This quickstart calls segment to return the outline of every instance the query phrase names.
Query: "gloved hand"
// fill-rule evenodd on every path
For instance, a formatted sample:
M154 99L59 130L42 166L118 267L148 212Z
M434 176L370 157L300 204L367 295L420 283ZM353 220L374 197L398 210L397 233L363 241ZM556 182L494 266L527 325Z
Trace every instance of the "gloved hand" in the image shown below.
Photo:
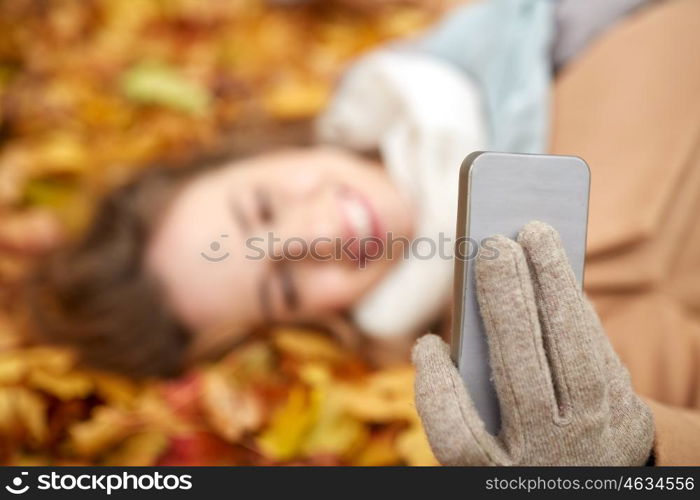
M450 357L448 346L434 335L426 335L414 346L413 359L416 366L416 398L418 410L435 456L445 465L644 465L649 458L654 432L651 411L633 391L628 372L613 350L594 311L579 289L556 231L545 223L531 222L519 234L517 243L504 237L496 237L494 246L500 251L497 259L476 261L476 276L478 300L488 337L491 367L501 410L501 431L497 437L487 432Z

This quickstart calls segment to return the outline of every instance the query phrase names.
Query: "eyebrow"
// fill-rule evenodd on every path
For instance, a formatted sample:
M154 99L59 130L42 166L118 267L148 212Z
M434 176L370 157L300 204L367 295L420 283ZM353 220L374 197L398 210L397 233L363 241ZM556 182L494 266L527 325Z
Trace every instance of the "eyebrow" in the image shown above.
M270 221L273 215L270 200L268 195L263 189L257 188L254 192L254 196L256 217L262 222L266 223ZM240 203L232 199L230 205L236 221L243 232L250 232L253 225L251 221L251 216L242 209Z

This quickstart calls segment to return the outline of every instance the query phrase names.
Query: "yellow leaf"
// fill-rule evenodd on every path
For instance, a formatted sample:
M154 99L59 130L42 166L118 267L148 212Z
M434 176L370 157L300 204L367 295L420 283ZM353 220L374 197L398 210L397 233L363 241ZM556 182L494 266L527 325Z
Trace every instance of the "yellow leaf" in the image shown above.
M304 441L303 452L305 456L324 455L329 455L343 457L350 455L364 444L367 438L367 430L361 422L335 410L332 405L325 403L322 409L317 423L313 427Z
M239 347L233 351L222 360L216 364L218 370L240 382L248 382L270 377L276 374L274 354L269 343L256 341Z
M312 386L313 397L318 403L318 415L308 434L304 439L303 452L305 456L326 455L344 457L349 455L358 449L366 440L367 432L364 425L356 419L348 415L343 404L342 395L338 391L329 371L325 366L317 363L313 363L303 366L300 370L300 378Z
M274 342L276 347L281 351L301 361L308 361L317 360L330 362L332 363L341 360L345 355L340 349L336 343L326 336L322 334L308 330L285 328L276 331L274 335Z
M292 388L285 403L274 412L269 427L258 437L257 442L262 452L271 458L278 460L288 460L297 456L301 452L304 445L304 440L317 418L318 412L318 401L314 394L300 385Z
M90 378L86 375L80 372L73 372L61 374L54 374L42 369L32 370L29 376L28 382L30 386L52 395L62 400L78 399L87 397L92 392L93 384Z
M172 434L182 433L190 431L192 426L181 418L178 414L172 411L172 407L168 405L159 392L155 387L151 386L142 390L135 402L135 405L131 413L132 417L141 425L158 428L160 430Z
M415 421L419 418L416 412L413 394L413 379L414 373L412 367L401 367L374 373L361 383L343 385L344 400L348 413L361 420L370 422Z
M37 148L33 151L36 166L32 172L35 176L51 174L76 174L85 171L89 164L88 157L89 159L87 145L83 143L79 136L64 132L57 132L44 139Z
M358 455L353 458L351 465L362 466L391 466L401 464L402 460L396 448L396 433L386 431L370 438L367 444Z
M263 106L266 112L276 119L287 120L309 118L318 113L326 104L330 95L330 86L327 82L301 81L290 78L286 78L268 89L262 96Z
M212 100L207 88L198 82L190 80L183 75L177 68L160 61L144 61L130 68L122 75L120 83L123 92L131 100L141 103L161 106L175 110L186 112L196 116L202 116L209 110Z
M168 447L168 439L165 433L157 430L148 430L130 436L123 441L115 451L110 453L104 461L104 465L128 467L133 466L153 466Z
M69 351L62 349L50 347L35 347L19 351L31 369L42 369L52 373L65 373L75 366L74 356Z
M68 448L80 457L90 458L102 453L119 442L134 431L136 422L133 416L113 408L107 407L97 407L93 412L90 419L73 425L69 430Z
M0 385L9 385L18 383L23 377L26 371L26 362L18 352L14 351L0 354Z
M95 391L107 404L121 408L132 407L140 392L135 383L130 380L120 376L108 373L100 373L92 373L93 382L95 386Z
M21 437L25 434L29 441L35 444L41 443L46 439L48 430L46 402L41 396L25 388L19 387L0 387L0 434L13 438Z
M51 466L56 464L47 456L42 454L28 454L20 453L13 456L2 465L9 465L19 467Z
M80 189L80 184L74 180L66 181L59 181L49 178L35 178L26 183L24 193L25 202L30 206L51 211L68 234L76 234L89 220L92 201L88 191Z
M408 466L435 466L439 464L433 454L426 436L421 425L416 422L400 434L397 440L396 447L399 455Z
M36 394L30 391L18 391L17 396L16 405L18 417L22 420L31 438L38 442L42 442L46 438L47 432L47 413L46 404L43 398Z
M414 393L414 378L415 374L412 365L394 367L377 372L371 375L368 379L368 385L370 390L389 399L404 400L413 401Z

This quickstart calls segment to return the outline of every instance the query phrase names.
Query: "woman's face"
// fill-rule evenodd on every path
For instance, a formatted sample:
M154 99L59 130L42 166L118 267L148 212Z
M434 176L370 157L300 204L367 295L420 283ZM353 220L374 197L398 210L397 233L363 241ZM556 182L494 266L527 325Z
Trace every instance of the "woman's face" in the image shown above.
M392 183L386 172L374 163L338 150L317 148L274 153L234 163L196 177L180 191L169 206L146 250L146 266L160 281L169 304L182 321L201 337L216 329L230 332L230 338L266 322L308 320L346 309L377 282L396 258L388 259L388 242L394 240L393 256L401 256L400 239L410 237L413 217L410 204ZM198 339L205 346L208 339Z

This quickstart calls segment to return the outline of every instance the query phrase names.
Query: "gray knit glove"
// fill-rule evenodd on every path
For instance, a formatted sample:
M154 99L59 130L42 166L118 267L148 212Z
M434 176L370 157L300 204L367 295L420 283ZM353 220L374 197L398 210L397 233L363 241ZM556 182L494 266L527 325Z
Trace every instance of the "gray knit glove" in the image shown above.
M644 465L649 457L654 433L651 411L633 391L628 372L613 350L594 311L579 289L556 231L545 223L532 222L523 229L516 242L504 237L496 237L495 244L499 252L498 259L478 261L476 269L478 299L488 338L492 371L501 409L501 431L497 437L487 432L449 355L448 346L434 335L426 335L417 342L413 352L413 360L416 366L416 400L419 413L436 457L444 465Z

